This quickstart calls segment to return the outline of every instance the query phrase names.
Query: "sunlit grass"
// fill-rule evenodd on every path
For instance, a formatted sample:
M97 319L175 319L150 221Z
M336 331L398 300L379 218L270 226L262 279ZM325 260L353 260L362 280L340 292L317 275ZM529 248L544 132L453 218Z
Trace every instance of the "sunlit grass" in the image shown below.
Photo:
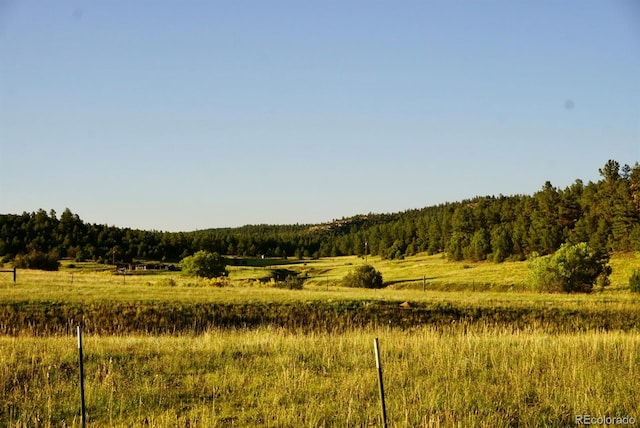
M612 274L610 275L611 287L613 289L629 290L629 279L634 271L640 269L640 252L634 253L620 253L613 256L610 261L610 265L612 268Z
M381 260L377 257L368 257L367 261L382 272L387 288L382 290L358 290L341 288L341 279L364 260L358 257L341 257L302 261L286 266L306 278L304 290L294 291L276 289L258 280L269 276L269 267L232 267L225 287L218 287L219 282L187 277L180 272L136 273L121 274L110 270L104 271L104 265L76 264L76 269L65 266L58 272L19 270L17 284L12 283L12 274L0 274L0 301L89 301L100 300L123 301L149 301L218 302L312 300L341 299L407 300L426 301L451 300L469 302L481 300L516 301L608 301L615 295L616 302L636 302L636 297L628 291L628 278L634 270L640 267L640 254L616 254L611 261L612 268L611 285L602 293L596 292L589 296L537 294L529 292L527 285L528 266L526 262L507 262L499 264L487 262L449 262L441 255L419 255L400 260ZM428 293L422 292L424 285Z
M424 280L427 286L442 285L463 286L472 289L474 285L491 285L497 287L513 286L519 290L525 289L528 273L528 265L527 261L517 262L506 262L498 264L490 262L450 262L441 254L434 255L420 254L400 260L384 260L374 256L369 256L366 261L382 272L385 283L397 286L407 285L422 286ZM129 272L125 275L114 272L110 266L90 262L74 263L74 268L69 267L70 262L64 262L61 270L56 274L45 272L19 270L19 283L45 282L49 285L58 286L87 283L109 285L127 284L132 285L151 285L158 284L160 278L171 278L180 285L202 285L202 281L185 277L179 272ZM306 285L325 286L339 285L343 277L360 264L365 263L364 257L347 256L313 260L290 260L291 264L284 266L307 278ZM640 253L622 253L613 255L610 264L613 270L611 277L611 289L615 289L628 287L628 278L634 270L640 268ZM255 267L247 267L233 266L229 267L229 280L242 283L268 278L272 267L281 267L286 261L278 259L264 262L265 266ZM2 274L0 278L0 286L11 284L12 274Z
M279 329L263 328L255 330L213 330L203 335L174 337L114 336L85 338L86 396L90 426L272 426L366 426L378 423L379 407L372 339L380 338L389 419L392 426L405 427L433 426L506 427L571 426L576 415L640 416L635 380L640 376L640 337L636 334L591 332L572 335L549 335L535 331L514 333L494 328L478 328L471 331L455 330L445 333L429 327L404 331L380 329L372 331L357 330L335 335L290 333ZM79 401L76 344L74 337L40 338L0 338L0 425L19 426L58 426L79 426Z
M400 260L384 260L376 256L369 256L366 261L381 272L386 283L398 288L404 287L421 288L425 284L427 288L436 288L442 290L472 290L525 291L530 288L528 282L529 269L527 261L511 261L497 264L490 262L453 262L446 259L443 254L429 255L423 253ZM339 284L342 278L358 265L366 262L363 257L349 256L306 261L302 264L293 265L289 268L309 277L308 284L319 286ZM613 270L609 290L628 289L628 279L634 269L640 268L640 253L613 254L610 264Z
M307 261L285 267L308 277L303 290L281 290L258 281L269 273L268 267L233 268L224 288L219 282L187 277L178 272L115 274L96 265L65 266L60 272L20 271L15 285L10 274L0 275L0 301L5 311L16 307L26 327L15 337L0 337L0 426L80 426L76 339L59 328L53 337L29 337L33 316L74 313L88 306L94 329L130 317L144 324L175 311L198 320L207 308L225 304L229 315L241 321L249 312L289 323L287 329L267 323L256 328L210 328L203 334L190 334L190 324L171 335L140 335L154 326L134 326L132 335L85 335L86 392L90 426L212 426L366 426L378 424L379 407L372 344L373 337L380 337L391 426L537 427L573 425L575 414L640 417L635 381L640 374L640 337L632 324L640 297L628 291L626 280L640 261L637 253L613 257L612 288L588 295L532 293L518 286L527 274L526 263L454 263L437 256L420 255L393 262L369 256L368 261L382 272L389 286L379 291L339 287L340 279L364 260L355 256ZM382 310L392 319L401 321L415 312L398 308L402 301L419 311L434 311L433 323L404 329L373 325L365 328L355 325L327 333L333 324ZM308 320L289 319L289 311L310 307L301 313L319 317L320 324L310 329L299 328ZM449 319L449 310L467 317L482 314L476 321ZM104 331L118 331L118 323Z

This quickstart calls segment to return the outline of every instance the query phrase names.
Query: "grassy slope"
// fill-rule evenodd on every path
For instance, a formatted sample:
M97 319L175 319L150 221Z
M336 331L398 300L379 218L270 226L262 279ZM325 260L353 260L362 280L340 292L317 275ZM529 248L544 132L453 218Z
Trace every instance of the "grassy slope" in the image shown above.
M420 254L400 260L382 260L378 257L368 257L367 261L382 273L386 284L399 288L411 288L422 289L423 279L426 279L427 288L445 290L473 290L474 285L478 291L482 289L499 291L510 290L523 291L527 289L528 262L506 262L499 264L488 262L449 262L442 254L434 255ZM326 286L339 284L340 280L357 265L364 263L364 258L353 256L318 259L317 260L293 261L287 268L308 276L307 285ZM640 268L640 253L622 253L613 256L610 263L613 269L609 290L621 290L628 286L628 279L634 269ZM232 267L231 278L238 279L255 279L267 275L264 267L253 268L247 267Z

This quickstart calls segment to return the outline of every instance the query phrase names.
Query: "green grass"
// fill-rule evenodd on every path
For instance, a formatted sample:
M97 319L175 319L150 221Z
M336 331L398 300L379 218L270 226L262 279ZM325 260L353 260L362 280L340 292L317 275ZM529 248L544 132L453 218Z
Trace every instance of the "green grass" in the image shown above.
M388 288L381 290L359 290L339 287L341 279L363 260L357 257L345 257L298 261L286 267L307 278L304 291L279 290L258 281L270 277L271 271L266 267L231 267L228 281L222 281L226 286L220 288L221 281L200 279L187 277L178 272L148 272L124 275L105 269L104 265L77 262L75 268L69 268L66 262L59 272L18 270L18 281L14 285L11 274L0 274L0 302L115 302L202 302L239 303L248 301L271 302L330 300L437 301L453 301L476 305L479 301L530 302L607 302L612 299L623 304L635 304L636 296L628 293L628 279L634 269L640 267L640 254L623 254L612 257L611 285L603 292L595 292L589 296L575 295L555 295L531 293L526 284L528 270L526 262L509 262L498 264L488 262L472 263L449 262L440 255L420 255L397 261L382 260L370 256L368 262L381 271ZM426 293L422 292L423 278L426 278Z
M448 291L472 290L479 291L526 291L530 288L527 283L529 271L527 262L506 262L498 264L490 262L449 262L442 254L434 255L420 254L400 260L382 260L378 257L368 257L366 261L382 273L385 283L394 288L411 288L422 289L423 281L427 288ZM363 257L348 256L311 260L290 260L292 264L286 267L308 278L307 285L314 286L339 285L341 279L358 265L365 262ZM623 253L613 255L610 263L613 269L609 290L623 290L628 288L628 279L634 269L640 267L640 253ZM232 267L232 279L253 279L267 276L267 272L263 267ZM274 265L273 261L264 266ZM280 259L281 263L287 262Z
M422 289L423 283L430 289L448 291L528 291L528 262L506 262L498 264L490 262L449 262L442 254L434 255L420 254L400 260L382 260L378 257L368 257L367 261L382 273L386 284L393 288L409 288ZM234 283L247 285L270 278L272 269L284 266L306 278L307 287L339 286L342 278L358 265L364 263L364 257L346 256L315 260L279 259L237 259L234 263L247 263L242 266L229 266L229 279ZM31 271L19 270L19 283L47 282L51 285L66 285L76 281L95 284L118 284L122 283L134 285L156 285L160 278L171 278L181 285L206 285L205 281L184 277L178 272L154 272L150 271L128 272L125 278L120 274L115 274L110 266L89 262L76 263L64 261L60 272L55 277L48 273L35 274ZM609 291L628 289L628 280L634 269L640 268L640 253L620 253L613 256L610 263L613 270ZM3 274L0 278L0 287L11 283L11 274ZM73 264L75 268L69 268L69 264Z

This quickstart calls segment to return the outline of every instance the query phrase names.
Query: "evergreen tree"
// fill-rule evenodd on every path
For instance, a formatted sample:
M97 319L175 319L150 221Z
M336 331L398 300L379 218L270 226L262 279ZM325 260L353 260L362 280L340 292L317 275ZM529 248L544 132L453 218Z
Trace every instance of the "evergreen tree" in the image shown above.
M472 237L465 258L475 261L479 261L486 260L487 256L491 253L491 238L489 233L485 228L477 230Z
M452 261L460 261L464 259L465 251L469 244L469 237L465 233L456 231L452 234L450 239L447 245L447 258Z
M534 208L531 217L531 228L529 234L529 241L532 251L536 251L545 254L551 253L557 249L562 241L562 230L559 221L559 215L560 197L556 188L554 188L548 180L541 191L537 192L534 196Z
M505 226L500 225L495 227L492 231L491 236L492 258L495 263L500 263L504 261L512 255L513 247L513 243L509 232Z

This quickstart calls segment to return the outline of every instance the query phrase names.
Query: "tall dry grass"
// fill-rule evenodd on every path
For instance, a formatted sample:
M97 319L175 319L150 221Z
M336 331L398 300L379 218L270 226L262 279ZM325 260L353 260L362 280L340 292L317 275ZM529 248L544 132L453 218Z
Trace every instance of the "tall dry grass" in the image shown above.
M356 330L334 335L293 333L271 327L252 330L213 330L199 336L117 336L85 338L85 371L89 426L276 426L280 427L369 426L379 423L379 407L372 338L380 337L390 427L444 426L485 427L572 426L576 415L640 417L640 405L637 399L637 380L640 375L640 337L633 333L593 331L568 335L477 326L473 329L452 327L446 330L425 327L402 331L396 329ZM0 338L0 420L1 426L79 426L79 401L76 346L74 337L40 338L26 337L10 338Z

